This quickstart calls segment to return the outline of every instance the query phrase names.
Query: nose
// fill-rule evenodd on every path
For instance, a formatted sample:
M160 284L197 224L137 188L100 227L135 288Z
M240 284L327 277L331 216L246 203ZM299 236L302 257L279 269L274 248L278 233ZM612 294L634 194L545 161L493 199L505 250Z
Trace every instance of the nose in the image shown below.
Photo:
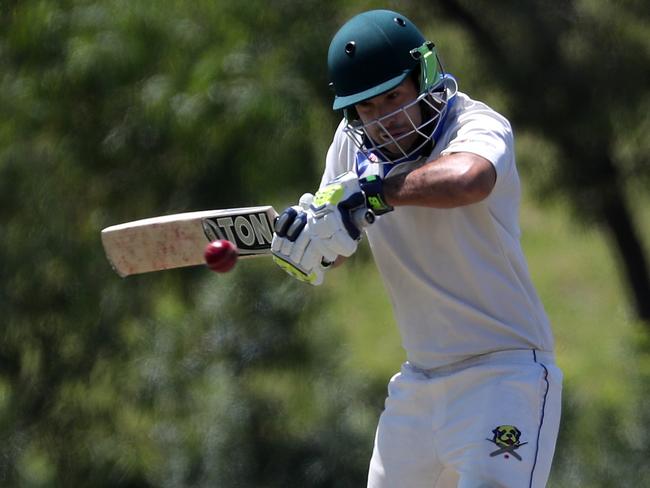
M387 116L396 110L388 103L381 103L377 108L377 118L382 118ZM398 114L396 112L393 116L386 118L383 122L387 124L395 120Z
M391 109L387 109L385 110L381 110L377 118L381 121L381 124L386 130L391 131L399 127L401 123L400 115L399 112L389 115L395 110Z

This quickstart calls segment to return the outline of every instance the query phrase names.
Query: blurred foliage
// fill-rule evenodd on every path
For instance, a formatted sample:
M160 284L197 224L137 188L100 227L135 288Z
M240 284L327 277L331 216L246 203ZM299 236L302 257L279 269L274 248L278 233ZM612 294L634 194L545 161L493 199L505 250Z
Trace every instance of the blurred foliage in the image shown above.
M467 26L440 4L424 10L419 2L222 1L30 0L0 3L0 310L3 319L0 346L0 486L87 486L354 487L363 485L376 421L382 405L387 378L403 359L389 306L365 247L358 259L330 275L328 284L314 291L294 282L265 260L243 263L232 274L216 277L196 268L119 280L109 269L100 246L99 229L114 223L173 212L268 203L284 206L315 187L338 115L331 112L325 62L329 38L350 15L367 8L390 7L405 12L438 44L447 68L460 79L461 87L523 123L518 145L524 175L544 200L554 194L576 203L565 176L572 160L551 135L569 121L570 133L586 143L606 139L623 188L645 189L648 178L648 92L645 84L648 54L647 13L642 2L563 2L552 8L545 2L471 4L507 47L512 62L523 67L549 61L543 53L527 58L524 47L532 45L529 22L571 19L562 38L562 58L573 67L568 81L542 63L552 85L547 91L531 84L533 100L521 101L511 87L522 79L497 75ZM601 276L584 273L596 264L609 262L598 238L587 241L546 221L547 214L524 213L524 226L535 238L523 242L531 254L531 269L550 270L536 277L554 322L567 379L566 414L554 476L558 486L639 486L647 476L648 419L643 403L650 393L647 336L627 319L610 263ZM603 336L619 345L606 359L619 362L620 387L592 394L580 385L601 374L588 354L602 355L604 342L582 345L594 327L609 328ZM582 100L567 98L561 87L573 80L586 95ZM584 79L609 89L585 90ZM595 249L592 262L580 261L588 249ZM607 291L589 287L605 281ZM636 218L647 225L647 211ZM548 214L558 223L565 215Z

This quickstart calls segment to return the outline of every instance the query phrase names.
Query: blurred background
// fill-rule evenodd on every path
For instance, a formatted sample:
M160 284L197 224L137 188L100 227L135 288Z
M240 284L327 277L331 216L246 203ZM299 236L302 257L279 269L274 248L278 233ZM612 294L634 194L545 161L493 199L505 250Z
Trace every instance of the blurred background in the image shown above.
M105 261L99 230L115 223L175 212L265 204L285 207L316 187L339 115L332 112L325 61L330 38L350 16L370 8L392 8L410 17L437 45L446 69L458 78L461 90L503 112L513 123L524 196L521 214L524 246L532 276L553 323L560 365L565 373L564 413L550 487L650 487L650 295L647 260L650 249L650 12L646 0L451 0L421 1L302 0L151 0L1 0L0 6L0 487L364 487L375 426L383 405L387 381L404 359L387 298L365 245L347 265L329 273L325 285L316 289L296 282L266 259L243 262L231 273L218 276L200 267L120 279Z

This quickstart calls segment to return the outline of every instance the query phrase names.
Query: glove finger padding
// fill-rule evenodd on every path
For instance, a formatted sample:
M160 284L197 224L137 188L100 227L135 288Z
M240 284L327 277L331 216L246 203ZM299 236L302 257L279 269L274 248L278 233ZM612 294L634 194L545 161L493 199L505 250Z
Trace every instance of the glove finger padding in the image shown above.
M316 248L313 244L313 242L306 230L298 238L294 243L292 247L287 254L291 262L297 263L304 269L312 269L321 263L321 256L316 256Z
M339 255L328 248L326 244L323 240L319 239L312 239L310 243L310 249L319 260L320 258L320 264L326 263L330 264L334 262Z
M284 210L278 217L274 226L275 233L281 237L285 237L291 241L295 241L306 225L307 217L304 209L299 206L293 206Z
M276 264L286 272L300 281L308 283L315 286L322 284L324 277L324 272L325 268L317 267L309 271L305 271L298 267L293 263L277 255L273 255L273 259Z
M322 246L330 251L329 253L348 257L356 251L361 234L360 229L353 223L353 212L365 209L365 198L360 188L356 173L348 172L341 175L317 192L312 202L308 224L314 234L320 238Z
M320 265L323 258L319 247L312 244L312 234L308 224L308 213L300 206L294 206L285 209L278 218L274 227L275 231L271 246L274 262L288 273L297 279L317 286L323 282L324 268Z
M334 254L348 257L354 253L358 245L358 241L352 238L347 231L338 212L330 212L318 217L314 216L310 216L308 225L313 228L315 232L321 240L323 247L329 251L329 254Z

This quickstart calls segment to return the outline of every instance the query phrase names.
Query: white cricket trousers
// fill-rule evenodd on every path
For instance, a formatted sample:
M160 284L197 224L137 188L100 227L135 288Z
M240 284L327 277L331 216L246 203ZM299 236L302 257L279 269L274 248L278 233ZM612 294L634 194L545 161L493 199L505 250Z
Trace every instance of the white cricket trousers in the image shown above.
M407 362L389 383L385 409L379 420L369 472L368 488L540 488L545 486L549 476L560 421L562 373L556 365L552 354L529 350L514 350L497 352L475 357L452 365L430 370L420 370Z

